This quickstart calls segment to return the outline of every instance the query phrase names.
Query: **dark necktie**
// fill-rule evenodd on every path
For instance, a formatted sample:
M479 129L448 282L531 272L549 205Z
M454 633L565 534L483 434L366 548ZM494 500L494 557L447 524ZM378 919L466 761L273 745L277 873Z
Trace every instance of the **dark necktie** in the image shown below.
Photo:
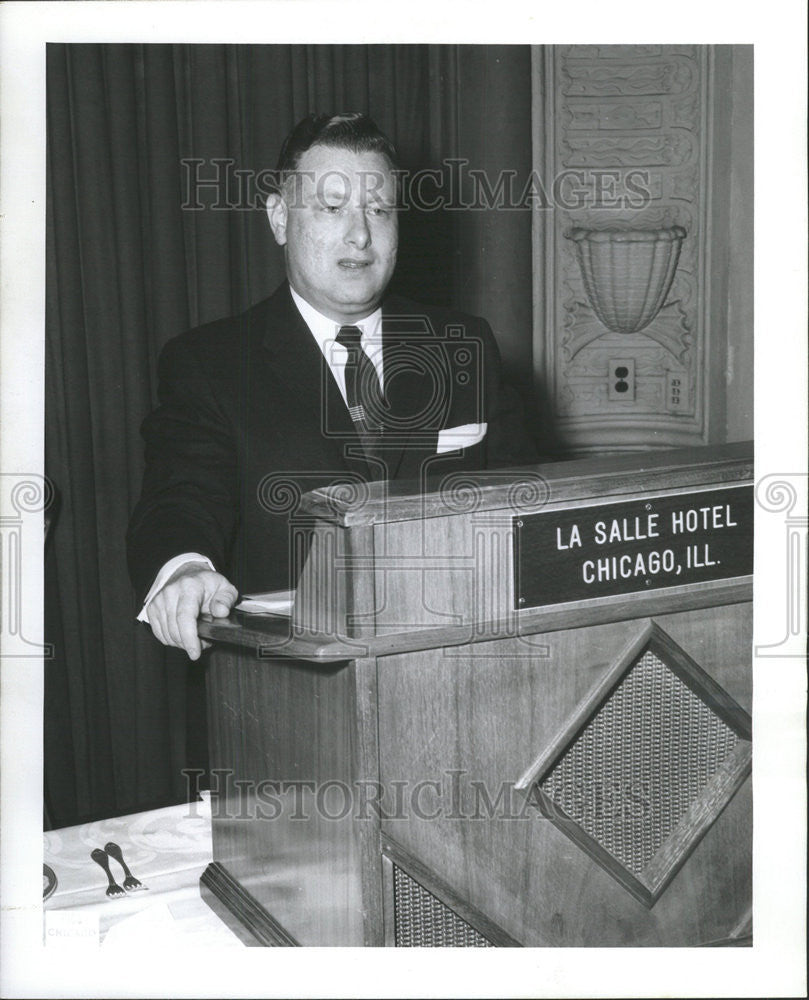
M342 326L336 338L337 342L347 349L348 356L345 368L346 399L350 414L366 451L373 451L380 443L385 405L376 368L361 347L361 330L355 326Z

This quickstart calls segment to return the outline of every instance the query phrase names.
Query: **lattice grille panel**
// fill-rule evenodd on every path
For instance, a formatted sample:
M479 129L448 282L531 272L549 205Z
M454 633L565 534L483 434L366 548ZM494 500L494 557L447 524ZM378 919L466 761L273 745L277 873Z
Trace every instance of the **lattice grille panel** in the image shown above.
M395 943L397 947L493 947L492 943L485 938L448 907L398 867L394 864Z
M652 651L647 649L539 785L543 792L592 838L631 872L641 873L737 745L739 736Z

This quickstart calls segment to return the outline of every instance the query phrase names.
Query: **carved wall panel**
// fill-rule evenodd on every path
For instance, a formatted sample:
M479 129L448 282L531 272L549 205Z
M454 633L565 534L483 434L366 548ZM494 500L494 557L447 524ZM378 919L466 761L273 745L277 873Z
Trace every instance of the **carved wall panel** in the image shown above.
M554 208L541 214L536 250L543 258L538 267L538 362L562 437L573 451L640 448L708 443L708 384L704 376L711 350L707 241L710 222L711 89L712 67L709 46L605 46L548 46L534 64L543 79L534 86L543 107L535 110L537 171L554 181ZM677 225L686 231L672 285L662 307L648 326L636 333L612 332L592 310L571 230L669 230ZM634 362L634 379L620 396L609 375L621 358Z

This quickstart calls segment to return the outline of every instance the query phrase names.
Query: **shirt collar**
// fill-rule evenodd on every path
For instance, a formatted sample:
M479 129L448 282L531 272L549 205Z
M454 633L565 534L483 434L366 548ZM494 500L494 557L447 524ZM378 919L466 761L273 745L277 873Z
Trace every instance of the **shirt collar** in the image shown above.
M322 314L296 292L290 284L290 290L294 303L318 344L324 356L328 358L341 325L352 325L358 327L362 332L362 347L369 354L369 346L373 343L379 344L379 339L381 332L382 310L380 306L371 314L358 322L351 324L340 324Z

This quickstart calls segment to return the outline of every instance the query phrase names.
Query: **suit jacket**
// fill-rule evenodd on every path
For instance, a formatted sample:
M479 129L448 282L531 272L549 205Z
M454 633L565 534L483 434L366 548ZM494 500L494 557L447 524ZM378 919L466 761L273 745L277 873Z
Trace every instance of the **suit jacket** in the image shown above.
M383 363L387 406L383 465L366 459L336 382L284 283L273 296L235 318L217 321L180 335L166 345L159 360L159 406L142 424L147 457L142 494L131 519L127 541L131 578L141 600L160 569L172 556L191 551L206 555L242 592L284 589L296 585L290 577L289 522L301 493L348 479L415 479L448 472L534 463L538 459L521 420L517 398L502 384L499 355L491 330L485 320L391 296L383 304ZM488 433L479 444L436 457L439 430L487 421Z

